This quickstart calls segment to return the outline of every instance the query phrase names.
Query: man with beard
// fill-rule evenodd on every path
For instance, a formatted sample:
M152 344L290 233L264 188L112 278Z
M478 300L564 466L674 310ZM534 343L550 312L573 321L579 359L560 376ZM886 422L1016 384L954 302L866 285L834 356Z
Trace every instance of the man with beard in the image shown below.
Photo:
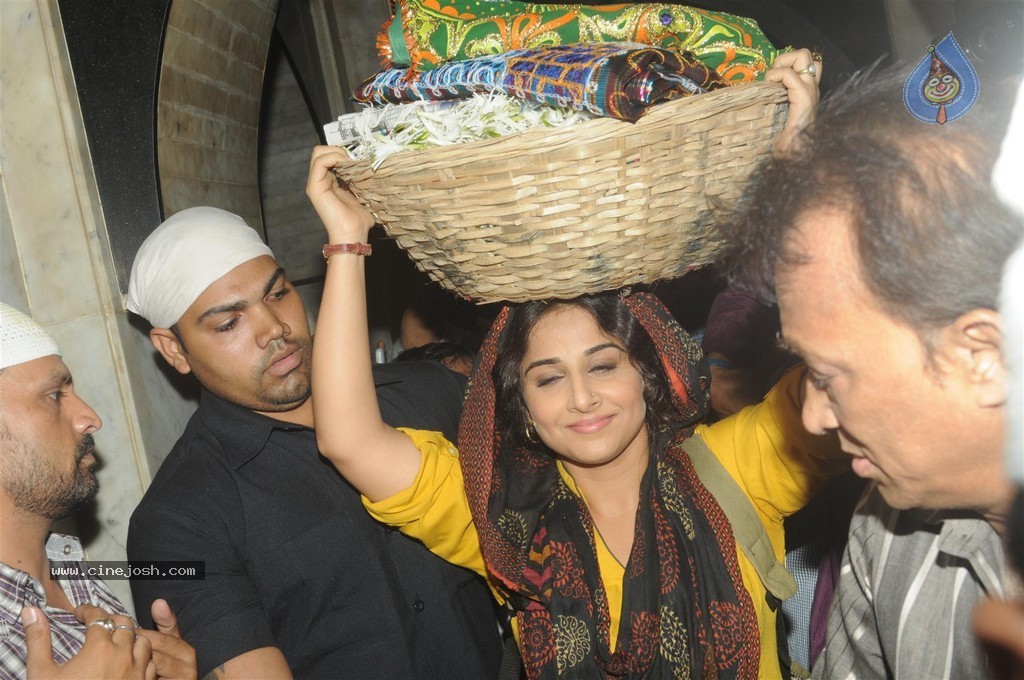
M34 321L6 304L0 302L0 678L32 677L90 678L155 677L196 678L194 650L176 636L176 621L163 600L153 607L162 632L137 630L129 613L102 581L88 578L59 578L51 572L51 560L85 570L83 548L75 537L51 533L51 524L94 498L98 487L94 471L96 464L93 435L102 426L98 415L76 394L69 371L54 340Z
M500 659L498 628L488 590L478 578L435 557L421 545L375 523L363 509L359 496L318 453L310 397L312 341L302 300L256 232L237 216L215 208L198 207L179 212L160 225L143 243L132 267L128 306L153 324L149 337L159 353L177 372L194 374L203 388L199 406L131 518L128 546L129 558L141 560L205 560L205 581L178 581L163 593L180 617L183 636L196 647L200 672L228 678L484 678L497 676ZM417 422L428 429L453 431L461 404L461 383L456 375L435 362L386 365L376 379L383 413L401 411L398 422ZM140 606L158 594L151 582L136 581L132 592Z

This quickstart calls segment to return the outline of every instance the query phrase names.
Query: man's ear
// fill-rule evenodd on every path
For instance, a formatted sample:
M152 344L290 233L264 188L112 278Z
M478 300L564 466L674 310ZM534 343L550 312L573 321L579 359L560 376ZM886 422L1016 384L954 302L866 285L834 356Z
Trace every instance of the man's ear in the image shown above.
M1006 402L1008 390L1008 373L1002 352L1003 336L1000 315L992 309L977 308L961 315L942 332L943 342L957 370L961 371L974 395L975 402L982 407L998 407Z
M151 328L149 335L152 343L155 348L172 367L182 374L187 374L191 372L191 368L182 349L181 344L176 336L171 330L163 328Z

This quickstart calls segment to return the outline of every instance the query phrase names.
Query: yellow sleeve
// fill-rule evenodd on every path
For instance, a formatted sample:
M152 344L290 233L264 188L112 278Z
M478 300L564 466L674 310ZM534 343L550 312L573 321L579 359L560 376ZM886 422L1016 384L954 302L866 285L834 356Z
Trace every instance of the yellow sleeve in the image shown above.
M432 552L449 562L469 569L486 578L486 570L475 525L469 507L457 450L441 433L399 428L414 441L421 454L421 468L411 486L389 498L373 503L363 497L363 505L376 520L397 528L404 534L421 541Z
M710 426L700 426L696 431L705 441L731 475L748 495L762 516L772 522L778 523L804 506L826 482L848 467L848 457L841 452L836 434L832 433L821 436L809 434L801 422L802 386L806 368L801 365L788 370L762 401Z

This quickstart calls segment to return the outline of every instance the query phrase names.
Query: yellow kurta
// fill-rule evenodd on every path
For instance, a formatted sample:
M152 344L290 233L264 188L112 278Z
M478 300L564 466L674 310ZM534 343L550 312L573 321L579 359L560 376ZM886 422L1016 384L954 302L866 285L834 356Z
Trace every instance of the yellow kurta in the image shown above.
M710 426L698 426L694 435L702 437L731 476L747 494L761 519L779 560L784 560L783 519L800 509L823 484L845 466L834 437L812 436L804 430L800 420L800 383L804 370L792 369L779 382L764 401ZM402 532L423 542L432 552L453 563L487 576L476 529L472 519L455 446L435 432L405 430L423 454L419 475L408 489L376 503L363 502L375 519L399 528ZM750 593L759 622L761 645L760 678L781 679L778 661L775 613L767 606L767 592L750 561L737 546L738 561L744 585ZM622 604L623 568L599 538L598 559L602 579L608 594L611 623L611 643L614 650ZM563 477L577 493L571 478L563 471Z

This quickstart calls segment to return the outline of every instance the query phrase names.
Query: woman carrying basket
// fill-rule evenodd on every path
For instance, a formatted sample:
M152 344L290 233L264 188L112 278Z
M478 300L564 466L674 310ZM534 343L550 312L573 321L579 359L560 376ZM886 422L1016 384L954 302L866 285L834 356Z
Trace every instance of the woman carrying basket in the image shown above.
M343 244L330 259L314 349L314 403L319 449L362 494L372 515L416 538L441 557L482 574L515 615L513 623L528 677L781 678L774 605L759 570L738 546L735 528L697 467L720 469L753 508L778 560L783 552L782 518L798 510L841 466L835 441L809 435L800 424L803 370L789 372L761 403L712 426L698 425L708 403L708 370L698 347L652 295L609 292L566 300L527 303L502 310L485 341L469 385L457 450L438 433L392 429L381 421L373 390L365 309L364 246L374 219L336 180L330 169L344 159L338 149L315 149L306 191L327 228L330 244ZM788 84L794 129L806 122L818 93L810 53L800 51L781 56L769 77Z

